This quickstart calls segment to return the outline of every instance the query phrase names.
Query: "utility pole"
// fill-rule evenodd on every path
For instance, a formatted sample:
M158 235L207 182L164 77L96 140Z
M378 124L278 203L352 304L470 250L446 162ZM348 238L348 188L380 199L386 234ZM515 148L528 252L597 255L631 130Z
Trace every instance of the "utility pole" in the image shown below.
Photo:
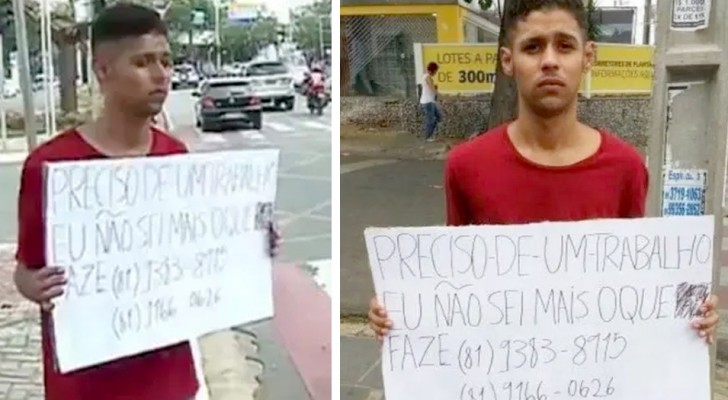
M214 21L215 27L215 37L216 59L216 68L218 72L221 70L222 59L221 56L222 48L221 50L220 15L221 7L220 0L214 0L214 5L215 17Z
M713 282L712 293L716 293L720 281L724 191L726 170L726 134L728 130L728 114L725 109L728 99L728 30L725 22L728 17L728 1L703 2L709 6L683 7L689 3L684 0L663 0L656 3L657 13L654 84L649 135L648 161L650 180L647 209L648 216L713 215L715 222L713 249ZM711 347L711 385L713 389L716 354L716 345Z
M19 80L23 99L24 117L25 124L24 125L27 143L28 151L33 150L37 145L37 138L34 101L31 83L30 68L25 12L24 0L13 0L13 4L17 45Z
M0 98L4 97L5 89L5 76L4 59L3 36L0 32ZM3 150L7 150L7 129L6 112L5 108L0 108L0 139L2 142L2 146Z
M651 31L652 9L652 0L645 0L644 19L643 17L644 22L643 33L643 44L648 45L650 44Z
M322 61L325 57L324 52L325 54L325 50L323 38L324 38L323 31L323 18L325 18L325 16L320 16L318 17L319 27L319 32L320 52L320 58Z

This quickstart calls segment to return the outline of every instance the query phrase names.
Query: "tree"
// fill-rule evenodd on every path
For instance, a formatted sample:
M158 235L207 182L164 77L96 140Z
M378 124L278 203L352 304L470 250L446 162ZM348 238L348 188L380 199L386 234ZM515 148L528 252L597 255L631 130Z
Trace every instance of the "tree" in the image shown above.
M599 39L602 34L600 23L600 18L599 11L596 6L594 0L587 0L587 10L588 20L587 35L590 40L595 41Z
M261 14L256 21L249 25L243 27L233 24L226 24L221 33L221 46L231 60L248 60L255 56L259 50L269 45L277 43L277 34L278 22L276 18L270 15Z
M195 33L199 31L210 30L214 30L215 14L215 10L214 3L209 0L175 0L171 4L164 16L164 20L171 34L172 47L175 54L181 54L182 50L181 43L176 42L178 35L183 33L187 34L187 57L192 56L194 51L193 40ZM204 19L202 25L196 25L194 19L195 13L202 13Z
M507 39L504 29L509 15L512 15L516 7L520 6L521 2L530 0L504 0L498 43L497 54L496 77L491 100L487 131L488 130L514 118L517 114L517 88L514 80L503 72L500 54L502 46L507 45L506 41Z
M322 46L321 39L323 35L323 47L331 48L331 0L321 0L308 5L302 6L292 12L291 19L293 34L293 40L303 49L320 51ZM321 58L325 55L320 54Z

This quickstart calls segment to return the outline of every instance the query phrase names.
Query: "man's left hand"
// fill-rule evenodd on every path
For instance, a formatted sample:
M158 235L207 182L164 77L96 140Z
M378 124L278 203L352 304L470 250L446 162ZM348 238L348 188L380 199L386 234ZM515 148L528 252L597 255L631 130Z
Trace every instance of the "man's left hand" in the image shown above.
M269 249L271 258L275 258L278 256L281 245L283 241L282 239L282 235L280 231L275 223L271 223L269 226Z
M713 344L715 341L716 330L719 323L719 315L717 309L719 298L715 295L710 295L699 309L702 317L693 322L693 328L697 330L698 334L706 340L708 344Z

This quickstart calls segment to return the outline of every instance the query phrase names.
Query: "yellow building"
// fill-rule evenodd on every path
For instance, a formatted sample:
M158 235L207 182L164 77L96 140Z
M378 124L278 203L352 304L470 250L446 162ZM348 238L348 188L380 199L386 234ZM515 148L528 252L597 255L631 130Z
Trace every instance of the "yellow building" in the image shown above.
M341 0L341 62L342 92L351 94L376 95L413 96L416 90L414 43L485 43L497 41L499 26L485 13L480 10L476 0L469 2L462 0Z

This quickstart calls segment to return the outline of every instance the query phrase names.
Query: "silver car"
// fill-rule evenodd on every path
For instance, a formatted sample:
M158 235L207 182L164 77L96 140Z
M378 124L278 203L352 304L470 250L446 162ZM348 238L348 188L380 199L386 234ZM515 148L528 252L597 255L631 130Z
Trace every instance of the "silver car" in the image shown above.
M246 64L243 68L242 75L249 79L257 94L261 99L262 103L265 108L272 108L288 110L293 110L295 103L295 93L292 74L283 63L274 61L259 61Z

